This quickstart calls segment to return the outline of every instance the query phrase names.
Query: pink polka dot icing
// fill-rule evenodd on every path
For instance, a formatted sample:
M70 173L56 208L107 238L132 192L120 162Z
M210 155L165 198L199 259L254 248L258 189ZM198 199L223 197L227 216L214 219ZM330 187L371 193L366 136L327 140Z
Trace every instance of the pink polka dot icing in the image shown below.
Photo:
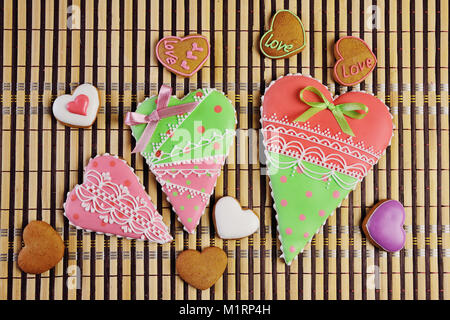
M315 79L296 74L284 76L272 82L265 92L262 102L261 115L262 131L272 194L274 200L283 259L289 265L304 248L334 210L341 205L341 202L366 174L383 153L392 137L392 118L385 104L372 95L352 91L334 99L332 94L325 86ZM348 103L362 103L369 109L362 119L344 118L353 133L347 134L350 130L342 129L341 124L329 109L319 110L313 115L311 104L321 102L337 105ZM286 200L289 204L285 207L280 205L280 200ZM285 231L288 227L292 229L292 234L288 235ZM283 176L288 177L286 182Z
M286 207L288 203L287 204L287 200L283 199L280 201L281 206Z
M71 223L77 227L101 233L114 234L119 236L151 241L161 243L169 242L173 239L169 233L167 228L148 195L131 168L122 160L110 155L96 156L85 168L84 180L82 184L76 186L68 195L64 207L64 213ZM124 224L126 220L130 221Z
M287 235L291 235L293 231L292 230L291 228L286 228L285 232L286 232Z
M224 157L219 157L217 163L210 161L181 164L172 164L168 166L163 166L160 168L154 167L152 171L162 186L162 190L166 193L167 197L185 228L188 232L193 233L203 214L206 206L209 201L209 195L213 192L215 183L224 161ZM183 175L192 171L188 177ZM171 182L166 182L168 178Z
M198 126L197 128L197 132L202 133L206 132L205 131L205 127L203 126Z
M283 183L286 183L287 181L287 177L283 175L283 176L280 177L280 181Z

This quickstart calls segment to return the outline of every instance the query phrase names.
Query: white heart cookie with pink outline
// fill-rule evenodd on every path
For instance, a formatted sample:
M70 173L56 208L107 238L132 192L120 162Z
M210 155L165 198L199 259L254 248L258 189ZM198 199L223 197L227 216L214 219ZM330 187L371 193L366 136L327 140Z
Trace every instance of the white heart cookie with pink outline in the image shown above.
M90 84L82 84L75 89L72 95L67 94L57 97L53 103L52 110L53 114L58 121L67 126L83 128L89 128L95 121L97 116L99 105L99 96L97 88Z

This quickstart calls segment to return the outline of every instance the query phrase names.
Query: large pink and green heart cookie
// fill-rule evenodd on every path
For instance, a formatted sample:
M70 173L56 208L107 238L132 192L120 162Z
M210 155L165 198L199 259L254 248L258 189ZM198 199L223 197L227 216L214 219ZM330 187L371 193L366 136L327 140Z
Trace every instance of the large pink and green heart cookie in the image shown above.
M277 215L279 236L284 260L289 265L303 250L327 219L377 162L390 143L393 131L392 117L384 103L372 95L361 92L348 92L334 99L325 86L315 79L297 74L284 76L271 84L264 95L261 111L265 149L274 205Z
M86 230L109 235L113 234L122 237L156 242L162 244L173 240L161 216L156 209L132 168L124 161L115 156L105 154L91 159L85 169L83 183L74 187L72 191L68 193L63 212L73 226Z
M133 135L139 143L144 139L146 143L140 151L161 186L178 217L180 221L188 232L194 233L212 193L231 145L234 140L236 120L235 110L229 99L222 93L214 89L197 89L181 99L165 94L170 88L162 85L159 95L147 99L138 106L133 116L146 115L149 122L136 124L128 122L131 126ZM196 105L190 111L178 114L167 116L175 108L183 108L192 104ZM145 138L145 131L149 125L153 125L150 136ZM166 99L161 111L158 106L162 99ZM155 113L160 110L159 115Z

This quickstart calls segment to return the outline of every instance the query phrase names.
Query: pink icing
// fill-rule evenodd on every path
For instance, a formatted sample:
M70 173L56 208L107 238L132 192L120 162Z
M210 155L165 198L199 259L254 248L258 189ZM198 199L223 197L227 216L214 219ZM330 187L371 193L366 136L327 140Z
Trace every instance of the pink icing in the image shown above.
M89 99L88 95L80 94L74 100L67 103L67 110L71 113L77 114L85 116L87 115L87 111L89 104Z
M327 158L329 167L342 167L340 160L334 156L337 154L343 158L346 164L346 171L359 179L363 178L365 174L379 158L389 144L393 129L391 116L385 104L372 95L361 92L347 92L334 100L327 88L318 81L309 77L298 75L290 75L279 79L268 88L263 103L263 125L265 129L271 126L284 130L283 132L275 131L268 131L264 132L266 142L278 134L286 142L287 152L295 152L296 140L302 143L304 150L312 150L308 153L318 161ZM359 102L365 104L368 108L368 114L362 119L345 118L355 135L353 138L343 133L337 121L329 110L324 110L311 117L306 123L293 121L311 107L300 100L299 94L301 90L308 86L312 86L320 90L325 97L336 105L344 103ZM320 102L319 97L306 91L304 97L306 101ZM271 142L267 144L267 149L278 146Z
M83 184L76 186L68 195L64 205L65 215L74 226L101 233L112 234L120 236L163 243L169 242L173 239L169 233L167 227L162 220L162 216L158 213L149 196L130 167L124 161L108 154L91 159L85 169Z
M183 76L189 77L196 73L199 69L200 70L204 63L209 57L210 53L210 47L207 38L201 35L190 35L192 36L182 37L170 36L162 38L156 45L156 54L157 58L166 68L175 73L178 73ZM208 43L207 50L207 54L205 58L198 65L194 70L190 71L185 61L181 66L187 72L182 73L178 70L172 67L172 65L176 64L178 60L185 57L178 57L175 55L173 50L176 43L190 39L204 39ZM186 53L186 58L193 60L197 60L192 57L195 57L192 52L203 51L203 48L199 47L195 41L192 45L192 49ZM167 50L163 52L170 57L165 60L159 55L159 48L162 44L165 50Z
M336 43L335 46L335 53L339 58L336 62L334 68L334 77L340 81L342 85L352 86L357 84L361 82L366 78L367 78L370 73L374 69L377 62L376 58L369 47L366 42L359 38L352 36L341 37ZM373 58L368 58L363 61L359 61L349 66L349 73L352 75L363 72L366 68L369 70L366 75L357 81L350 83L343 81L345 79L340 79L338 75L338 69L340 65L342 69L344 78L348 78L349 76L345 71L345 66L340 64L345 60L342 54L339 49L341 42L348 40L349 39L355 39L365 46L368 51L372 53ZM354 60L354 58L352 59L349 60Z
M165 165L160 167L156 166L151 167L151 170L155 175L158 181L162 186L162 190L166 193L168 201L170 202L179 219L183 224L188 232L193 233L198 224L215 186L216 181L219 175L224 162L224 157L217 157L216 162L209 160L201 160L190 163Z

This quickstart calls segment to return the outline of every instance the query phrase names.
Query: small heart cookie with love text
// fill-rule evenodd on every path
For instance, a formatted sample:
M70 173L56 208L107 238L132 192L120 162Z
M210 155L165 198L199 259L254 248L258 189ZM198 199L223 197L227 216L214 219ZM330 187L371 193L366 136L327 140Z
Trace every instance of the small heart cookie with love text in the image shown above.
M207 247L201 252L191 249L181 252L176 259L176 268L177 272L181 278L192 286L198 289L203 290L210 288L211 286L215 284L225 271L227 264L227 255L223 250L217 247Z
M335 45L334 53L337 60L335 65L333 74L335 79L339 84L347 86L353 86L358 84L364 80L375 68L377 61L375 56L365 41L359 38L351 36L345 36L347 37L340 38Z
M259 227L259 218L251 209L243 210L239 202L234 197L226 196L218 200L215 205L213 215L217 233L220 238L225 239L238 239L247 237L257 231Z
M274 59L288 58L289 57L299 53L306 47L306 34L302 23L298 16L288 10L278 10L272 19L270 29L261 37L260 44L260 49L263 54L269 58Z
M96 119L99 107L99 97L98 90L93 86L89 84L82 84L76 88L72 95L67 94L57 97L53 103L52 111L56 119L61 123L67 126L79 128L90 128Z
M23 240L25 245L20 252L18 258L18 265L21 270L27 273L34 274L40 274L53 268L63 257L65 248L64 243L60 235L48 223L41 221L32 221L24 228L23 235Z
M196 73L206 62L210 54L210 47L209 42L206 37L196 34L181 38L174 36L163 37L156 45L156 55L161 64L170 71L178 75L185 77L190 77Z

